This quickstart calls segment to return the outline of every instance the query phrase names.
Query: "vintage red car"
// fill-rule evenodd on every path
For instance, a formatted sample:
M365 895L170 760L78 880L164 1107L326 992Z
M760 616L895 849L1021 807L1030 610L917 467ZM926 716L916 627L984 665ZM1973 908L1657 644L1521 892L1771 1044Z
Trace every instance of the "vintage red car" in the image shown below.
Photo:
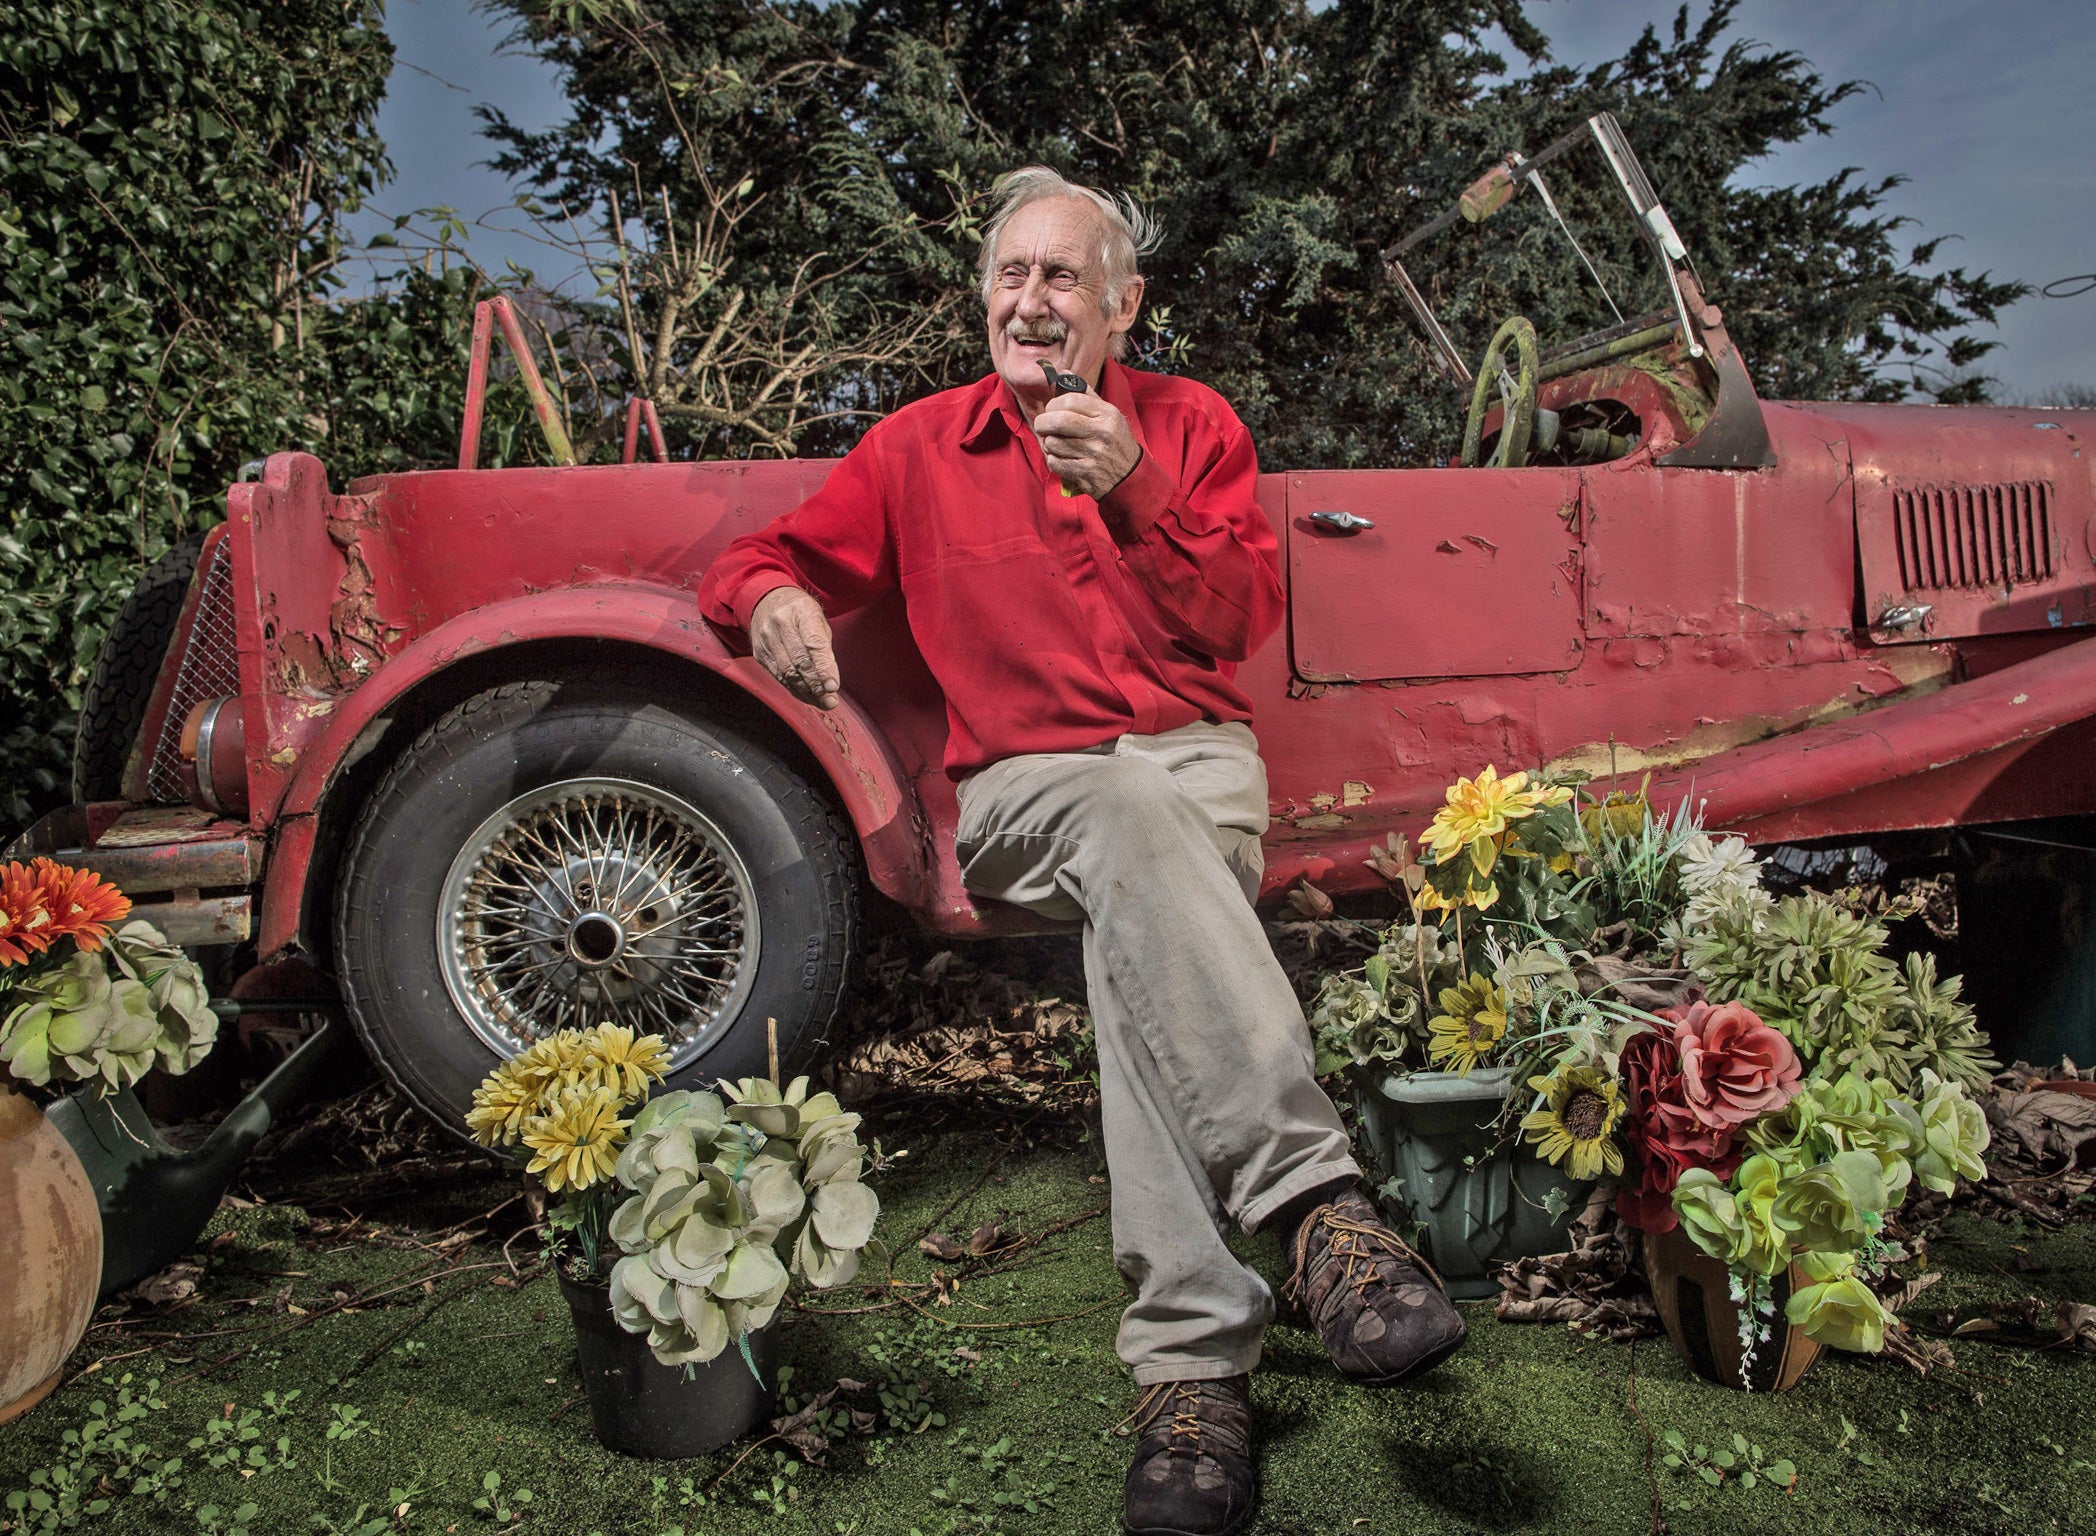
M314 456L284 452L234 487L191 572L163 568L136 596L105 653L86 721L89 798L34 828L29 844L105 870L184 943L251 941L259 963L301 958L335 979L366 1047L416 1104L453 1124L494 1059L561 1025L612 1018L668 1035L679 1082L760 1068L769 1018L787 1052L805 1056L829 1024L852 972L866 887L945 935L1013 933L1027 917L970 899L957 877L943 702L891 598L838 624L846 701L827 715L798 703L700 618L691 590L723 545L793 507L829 473L829 462L632 462L602 466L476 470L477 401L497 305L483 309L461 468L330 482ZM1531 355L1515 326L1476 394L1471 447L1501 466L1266 473L1258 494L1280 537L1290 597L1286 627L1242 668L1272 786L1266 894L1307 876L1332 893L1374 885L1365 857L1392 830L1416 834L1452 778L1485 765L1652 778L1653 795L1704 800L1708 820L1764 844L2096 811L2096 649L2091 648L2096 499L2085 412L1763 402L1613 122L1581 130L1604 151L1663 278L1663 307ZM1554 149L1495 168L1427 236L1535 181ZM1470 371L1421 296L1421 323L1459 380Z

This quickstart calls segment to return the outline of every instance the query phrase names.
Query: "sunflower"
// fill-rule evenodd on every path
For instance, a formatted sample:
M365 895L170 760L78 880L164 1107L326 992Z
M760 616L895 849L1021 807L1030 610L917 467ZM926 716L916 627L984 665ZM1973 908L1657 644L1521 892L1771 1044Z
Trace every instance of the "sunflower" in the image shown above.
M1498 1043L1507 1029L1506 995L1488 976L1472 972L1465 981L1440 991L1438 999L1442 1012L1429 1020L1431 1061L1450 1063L1458 1074L1467 1076Z
M43 904L51 919L51 938L71 936L82 952L95 952L108 936L111 927L129 914L132 904L127 897L92 871L64 866L44 857L36 858L33 867Z
M526 1171L531 1174L543 1174L547 1190L557 1194L569 1189L582 1190L610 1178L630 1121L618 1118L618 1098L607 1088L593 1085L564 1092L549 1111L524 1123L521 1140L534 1152Z
M30 954L46 950L52 938L51 915L45 903L43 891L32 869L18 862L11 862L0 868L0 965L13 965L26 961Z
M1523 1118L1522 1129L1548 1163L1567 1161L1571 1178L1591 1181L1605 1171L1618 1176L1623 1170L1623 1154L1611 1134L1624 1109L1618 1082L1596 1066L1567 1066L1551 1076L1532 1078L1529 1086L1545 1096L1546 1104Z
M669 1058L664 1038L655 1034L636 1036L631 1028L603 1023L584 1033L582 1040L581 1065L586 1073L594 1073L597 1080L623 1100L633 1100L645 1094L649 1080L661 1080L668 1070Z
M526 1120L539 1113L538 1092L515 1071L515 1061L503 1063L487 1076L474 1092L465 1123L473 1138L485 1146L514 1143Z

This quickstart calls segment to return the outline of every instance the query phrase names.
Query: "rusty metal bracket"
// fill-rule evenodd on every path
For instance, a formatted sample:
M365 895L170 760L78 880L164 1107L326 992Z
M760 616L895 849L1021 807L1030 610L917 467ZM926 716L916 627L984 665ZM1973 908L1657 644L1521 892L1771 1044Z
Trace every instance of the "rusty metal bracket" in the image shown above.
M1713 407L1700 432L1687 443L1653 460L1660 467L1739 468L1766 468L1776 462L1762 407L1738 352L1724 328L1721 310L1706 300L1692 274L1681 275L1684 303L1701 327L1705 362L1715 370L1717 385Z
M459 470L476 469L483 419L493 327L499 324L531 402L551 459L556 465L573 466L578 462L562 420L535 362L527 339L507 296L499 295L476 305L458 463Z

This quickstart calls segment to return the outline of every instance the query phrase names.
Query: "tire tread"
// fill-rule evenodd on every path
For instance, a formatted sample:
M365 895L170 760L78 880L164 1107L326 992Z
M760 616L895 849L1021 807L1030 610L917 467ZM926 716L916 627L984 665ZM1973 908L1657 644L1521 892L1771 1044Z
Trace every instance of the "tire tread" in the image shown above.
M411 780L425 775L496 733L519 726L569 697L591 706L611 702L605 695L543 678L507 683L467 698L433 723L386 769L364 804L346 848L332 919L337 979L352 1026L366 1052L401 1096L456 1134L464 1134L443 1106L433 1105L406 1078L369 1022L376 1002L360 977L347 934L348 917L365 901L383 895L371 889L373 860L365 855L386 828L385 808ZM857 837L830 799L771 754L728 727L671 704L647 701L702 729L738 753L738 762L761 782L783 813L814 863L827 869L824 964L814 986L809 1025L781 1042L782 1071L826 1040L808 1037L835 1017L845 998L862 930L862 897Z

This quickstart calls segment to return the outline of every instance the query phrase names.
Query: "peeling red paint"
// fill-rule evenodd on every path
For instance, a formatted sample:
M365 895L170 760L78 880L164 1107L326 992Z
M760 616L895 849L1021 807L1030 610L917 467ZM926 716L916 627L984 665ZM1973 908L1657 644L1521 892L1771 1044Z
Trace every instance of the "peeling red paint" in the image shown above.
M1767 405L1776 466L1762 470L1659 469L1651 460L1680 440L1669 384L1638 369L1603 369L1546 385L1545 404L1617 398L1645 420L1645 442L1631 457L1585 470L1319 472L1261 477L1259 497L1277 531L1292 593L1288 629L1238 672L1253 701L1274 814L1266 889L1308 875L1335 893L1376 883L1362 861L1389 830L1417 835L1451 779L1489 763L1601 774L1657 768L1656 786L1723 785L1739 821L1759 837L1941 824L1964 815L2096 813L2096 783L2059 745L2093 733L2060 713L2090 663L2051 661L2084 617L2096 520L2086 460L2064 432L2032 432L2031 413ZM351 748L392 704L449 666L526 642L623 640L742 688L805 742L853 819L875 884L945 932L1023 930L1024 916L967 898L952 851L956 800L942 769L945 709L892 595L836 624L847 706L828 716L799 704L699 620L688 591L721 547L800 502L828 475L829 463L676 464L412 474L359 481L332 495L317 460L286 454L229 496L243 695L247 695L251 827L275 833L259 919L264 952L294 943L318 895L304 888L322 798ZM1992 454L2000 475L2050 476L2055 580L2041 612L1986 599L1980 632L1888 639L1856 626L1874 500L1951 466L1976 473ZM1859 757L1898 770L1867 797L1848 791ZM1376 526L1337 536L1307 514L1347 510ZM2003 615L2039 626L2002 634Z

